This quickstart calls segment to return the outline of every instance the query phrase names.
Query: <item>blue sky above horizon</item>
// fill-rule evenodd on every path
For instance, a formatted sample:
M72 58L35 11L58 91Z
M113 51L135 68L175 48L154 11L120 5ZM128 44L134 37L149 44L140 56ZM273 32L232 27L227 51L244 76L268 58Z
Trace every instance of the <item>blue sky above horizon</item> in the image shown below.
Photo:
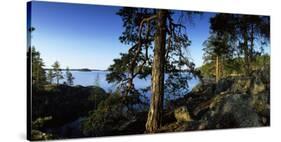
M36 30L32 33L31 44L33 46L40 52L46 67L49 68L56 60L60 62L62 68L68 67L73 68L107 69L109 65L113 63L113 58L118 58L121 52L127 52L128 46L120 43L119 38L123 30L121 18L115 13L122 7L88 5L82 4L56 3L50 2L40 2L32 2L31 24ZM197 67L202 65L203 61L202 58L203 54L202 47L203 49L202 43L209 37L209 18L215 15L215 13L210 13L206 12L201 16L193 17L192 24L186 23L188 37L192 42L188 49L190 56Z

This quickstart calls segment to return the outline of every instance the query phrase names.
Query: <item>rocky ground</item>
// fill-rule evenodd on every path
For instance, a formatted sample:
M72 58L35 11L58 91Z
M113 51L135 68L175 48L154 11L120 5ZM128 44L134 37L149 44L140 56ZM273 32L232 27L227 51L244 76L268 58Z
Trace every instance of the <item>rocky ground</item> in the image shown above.
M165 124L159 131L160 132L188 131L195 130L223 129L226 128L240 128L251 127L270 126L270 80L269 67L253 72L250 77L245 77L241 76L237 77L229 77L222 79L217 83L202 83L197 86L188 94L184 97L173 101L174 107L178 108L171 112L166 114L170 120L177 120L175 121L171 121Z

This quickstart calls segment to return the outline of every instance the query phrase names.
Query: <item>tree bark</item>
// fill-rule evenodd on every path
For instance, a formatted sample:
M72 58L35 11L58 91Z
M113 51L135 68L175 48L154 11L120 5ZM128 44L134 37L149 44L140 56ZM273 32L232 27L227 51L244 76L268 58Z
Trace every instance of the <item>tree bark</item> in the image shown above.
M164 90L164 73L165 55L166 35L166 26L167 14L168 14L167 10L159 10L157 14L157 30L155 38L154 56L153 60L152 71L152 95L150 101L150 107L146 124L146 131L149 133L154 133L161 125L161 120L163 108Z
M220 76L219 74L220 78L218 79L221 79L224 75L224 66L223 62L224 64L224 60L223 56L220 56L219 63L220 72L219 70Z
M220 74L219 61L219 56L216 56L216 81L217 83L220 78L219 74Z
M249 59L249 67L252 71L252 63L254 56L254 25L251 25L250 40L250 44L249 57L248 61Z
M245 71L245 74L248 76L250 73L250 66L249 55L250 57L249 53L248 42L249 38L248 40L248 35L247 30L248 32L247 27L244 31L243 37L244 39L243 47L244 51L244 55L245 69L244 67Z

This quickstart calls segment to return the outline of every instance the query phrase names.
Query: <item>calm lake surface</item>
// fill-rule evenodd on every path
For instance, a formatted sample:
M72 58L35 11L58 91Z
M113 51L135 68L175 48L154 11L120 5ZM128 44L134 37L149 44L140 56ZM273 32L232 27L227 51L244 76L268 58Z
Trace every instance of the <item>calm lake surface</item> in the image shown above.
M74 77L75 78L73 82L75 86L76 85L89 86L96 85L97 81L95 80L99 80L98 81L99 86L108 92L110 91L114 91L116 89L116 85L114 84L109 84L106 80L106 75L110 72L106 71L91 71L87 72L81 71L71 71L71 72ZM134 79L134 84L137 89L143 88L147 87L151 85L151 76L149 76L145 79L137 79L139 78ZM191 90L194 86L198 84L199 80L194 78L190 80L188 80L189 86L189 90ZM65 79L61 81L61 83L65 81ZM63 70L63 75L65 75L65 73Z

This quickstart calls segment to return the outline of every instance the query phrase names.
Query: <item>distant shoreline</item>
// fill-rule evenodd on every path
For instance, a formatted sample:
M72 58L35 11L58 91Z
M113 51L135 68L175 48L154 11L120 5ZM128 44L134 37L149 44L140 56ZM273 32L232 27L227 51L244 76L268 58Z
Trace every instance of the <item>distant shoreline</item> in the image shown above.
M69 71L81 71L85 72L98 71L108 71L108 70L94 69L83 68L81 69L69 69ZM54 69L48 68L44 68L44 70L52 70ZM66 69L59 69L62 71L66 71Z

